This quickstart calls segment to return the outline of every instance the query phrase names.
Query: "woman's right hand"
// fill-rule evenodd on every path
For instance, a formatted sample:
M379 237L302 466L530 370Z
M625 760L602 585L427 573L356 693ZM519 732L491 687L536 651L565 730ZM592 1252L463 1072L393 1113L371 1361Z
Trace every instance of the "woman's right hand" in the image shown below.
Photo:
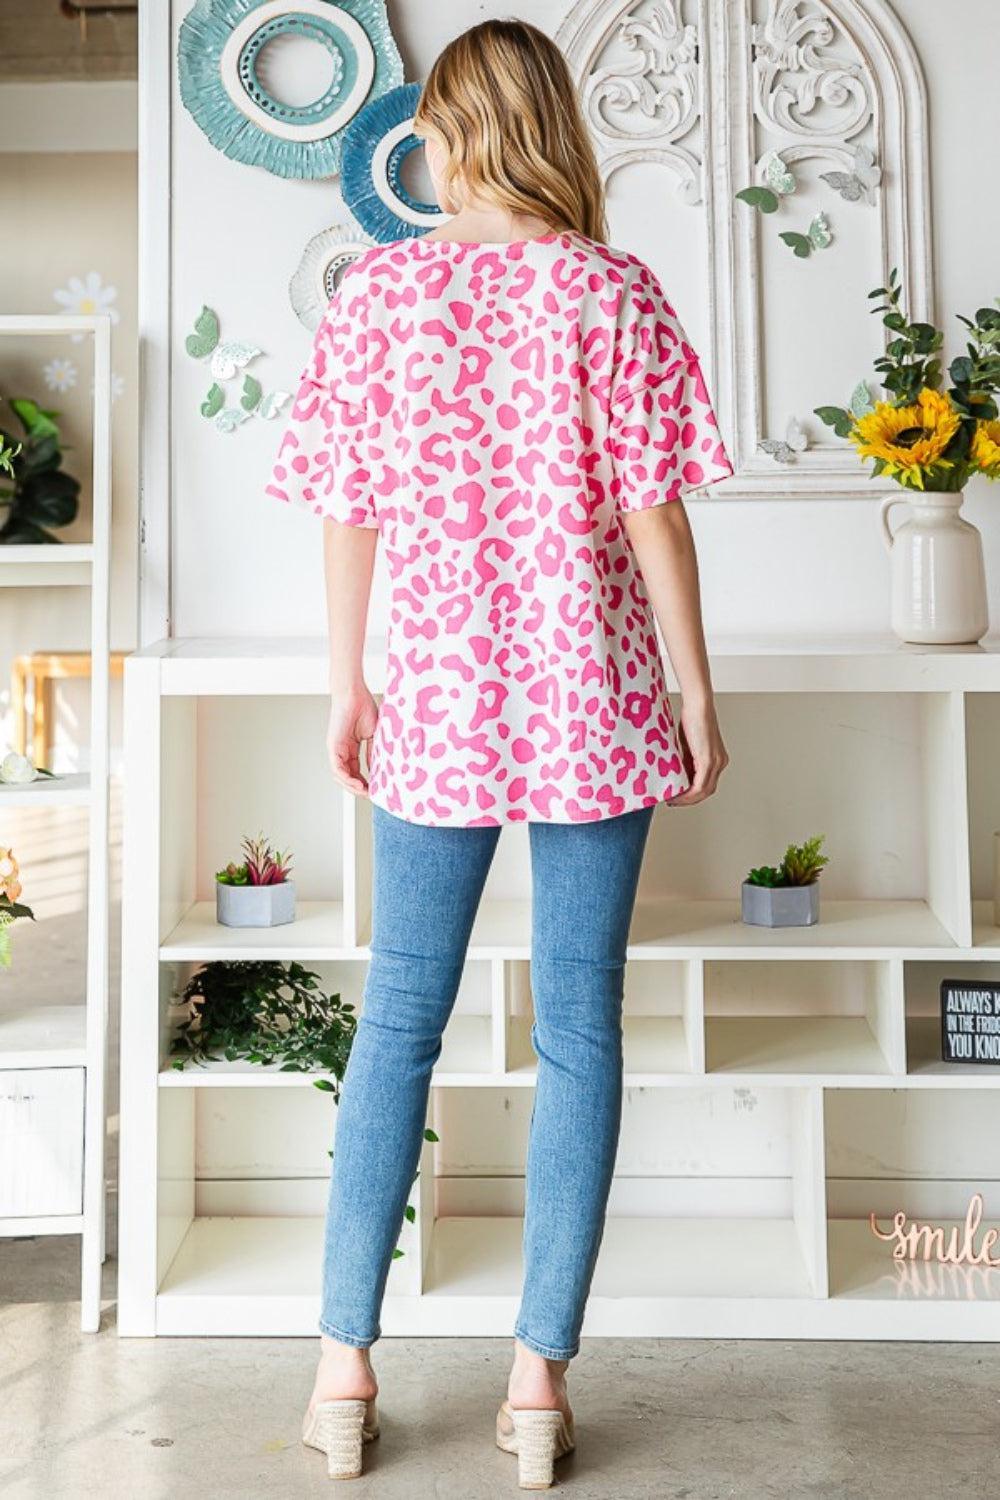
M327 737L327 747L331 766L335 779L356 795L368 795L368 783L362 773L360 752L362 742L366 743L366 763L378 715L378 707L374 697L363 683L355 688L332 693Z
M713 698L709 698L702 705L682 707L678 729L682 758L690 780L688 790L671 799L668 806L690 805L703 801L715 792L718 780L729 761L719 726Z

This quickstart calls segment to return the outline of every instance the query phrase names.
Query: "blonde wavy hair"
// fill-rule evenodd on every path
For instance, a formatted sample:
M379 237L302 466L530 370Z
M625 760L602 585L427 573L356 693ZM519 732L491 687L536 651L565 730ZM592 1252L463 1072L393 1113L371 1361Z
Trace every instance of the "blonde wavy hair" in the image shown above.
M454 39L438 56L424 85L413 124L419 136L435 135L447 152L442 173L446 211L454 212L465 198L489 199L514 214L538 216L556 231L572 229L600 243L607 240L605 193L566 58L556 44L538 28L514 18L481 22Z

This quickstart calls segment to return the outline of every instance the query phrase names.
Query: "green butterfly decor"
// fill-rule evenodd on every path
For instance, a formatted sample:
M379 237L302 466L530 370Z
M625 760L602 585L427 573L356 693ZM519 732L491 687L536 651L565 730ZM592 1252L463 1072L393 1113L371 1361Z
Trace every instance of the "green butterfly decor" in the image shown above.
M832 241L832 232L826 215L820 211L812 220L807 233L788 231L780 234L780 239L789 246L798 258L807 258L816 250L828 248Z

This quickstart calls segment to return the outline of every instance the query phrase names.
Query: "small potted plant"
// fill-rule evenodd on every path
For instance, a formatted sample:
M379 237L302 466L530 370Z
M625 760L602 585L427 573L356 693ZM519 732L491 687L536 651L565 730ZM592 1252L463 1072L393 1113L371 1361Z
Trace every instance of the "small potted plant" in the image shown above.
M763 866L751 870L742 885L742 919L744 923L769 927L814 925L819 919L819 875L829 859L819 851L825 835L819 835L799 846L789 845L779 867Z
M56 412L43 409L32 399L18 398L6 402L19 420L24 433L24 442L18 441L4 428L0 428L0 471L10 479L11 484L0 484L0 544L58 544L60 540L53 528L65 526L77 519L81 482L61 469L63 454Z
M20 902L22 888L19 876L19 864L10 848L0 847L0 967L9 967L11 963L11 927L17 919L27 917L34 921L34 915L30 907Z
M295 920L295 884L289 879L290 855L274 850L261 833L256 839L244 838L242 846L245 858L240 865L231 862L216 875L217 922L234 927L262 927L286 924Z

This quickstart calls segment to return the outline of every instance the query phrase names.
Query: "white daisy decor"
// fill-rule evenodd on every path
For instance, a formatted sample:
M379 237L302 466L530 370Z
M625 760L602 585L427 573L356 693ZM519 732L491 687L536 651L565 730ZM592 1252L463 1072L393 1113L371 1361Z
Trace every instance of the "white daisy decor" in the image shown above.
M66 287L56 289L53 293L54 298L68 313L85 315L107 312L113 325L119 322L119 312L116 306L118 292L115 286L105 284L99 272L90 270L85 277L71 276ZM72 334L73 342L80 342L84 334Z
M126 388L124 377L116 372L112 372L110 383L110 391L112 404L123 396ZM90 391L92 396L95 395L95 386L91 381Z
M48 390L64 393L73 388L77 382L77 369L72 359L61 357L55 357L43 366L43 377Z

